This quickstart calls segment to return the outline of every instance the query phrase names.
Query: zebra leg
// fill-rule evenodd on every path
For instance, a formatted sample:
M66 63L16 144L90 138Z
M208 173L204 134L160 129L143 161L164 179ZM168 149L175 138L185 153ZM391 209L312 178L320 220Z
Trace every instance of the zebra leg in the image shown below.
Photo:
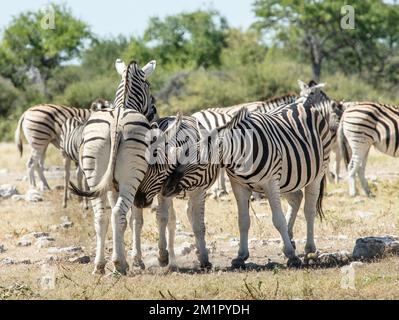
M126 216L128 212L132 205L133 198L128 196L134 194L134 193L131 187L127 185L119 185L119 195L115 205L112 209L112 213L111 218L113 233L113 249L112 260L114 264L114 271L116 271L123 275L125 275L129 267L128 266L126 259L125 247L124 242L124 234L126 230L127 226L127 220Z
M272 212L272 217L273 223L275 227L279 232L282 238L284 244L283 251L288 260L289 265L297 266L300 262L299 258L296 256L294 247L292 246L288 232L288 228L287 223L283 214L280 197L280 188L278 182L274 180L267 184L264 188L267 199L268 198L269 202Z
M176 270L177 268L174 246L175 237L176 225L176 213L173 207L173 202L171 201L169 209L169 217L167 226L168 230L168 243L169 261L168 268L171 270Z
M339 149L340 148L336 148L335 153L334 173L335 175L334 179L336 184L338 184L340 179L340 171L341 157L341 153Z
M94 212L95 227L96 235L96 254L94 262L95 266L93 274L105 274L105 267L106 263L104 255L105 243L106 235L108 227L109 221L108 216L105 211L105 201L106 201L105 197L97 198L92 200L92 204Z
M68 194L68 189L70 177L70 170L71 160L67 157L65 156L63 160L64 164L64 189L63 204L63 208L66 208L67 206Z
M300 190L290 193L284 195L284 197L287 201L289 206L288 209L286 216L286 220L288 223L288 234L291 240L291 243L295 249L296 247L293 234L293 229L297 215L298 212L303 198L303 194L301 190Z
M230 179L232 189L236 199L238 210L238 220L240 236L240 242L238 254L236 258L232 260L232 267L236 268L245 267L245 260L247 260L249 256L248 243L248 234L250 226L249 206L249 202L251 194L251 190L242 186L235 182Z
M305 248L305 254L316 252L316 246L314 240L314 223L316 215L316 207L320 192L320 183L322 178L318 178L320 179L316 179L305 188L305 202L304 209L305 217L307 225L307 238Z
M170 206L171 198L164 197L158 194L158 205L156 214L158 226L159 236L158 245L159 251L159 255L158 260L161 267L167 266L169 262L169 254L167 248L166 250L167 245L166 236L166 229L168 222L168 211Z
M42 183L40 188L42 191L46 190L50 190L50 189L49 185L44 175L44 163L45 153L47 149L44 149L39 155L38 161L36 163L36 167L38 174L39 177Z
M368 158L369 150L368 150L364 157L361 165L358 171L358 174L359 178L362 188L366 195L366 196L370 197L372 196L371 192L369 188L368 182L365 176L365 171Z
M353 151L352 156L350 162L348 166L349 186L349 192L350 196L356 196L357 192L356 191L356 176L358 173L361 166L364 161L365 157L368 153L370 146L364 146L366 147L355 145L351 145L351 147Z
M76 170L77 176L78 188L82 190L88 190L88 187L87 182L84 176L82 171L78 165ZM82 202L84 210L88 210L89 206L88 205L88 198L86 197L79 197L79 202ZM86 216L86 214L83 215Z
M141 240L141 236L143 224L143 209L133 206L131 210L130 222L130 226L132 231L133 237L133 266L138 267L143 270L145 269L145 265L142 259Z
M196 245L198 252L198 257L200 264L201 269L209 269L213 266L209 261L208 250L207 252L205 237L205 231L206 231L204 218L205 210L205 192L201 187L199 189L190 193L190 197L189 202L190 202L191 220L193 232L195 237Z
M36 188L35 173L35 157L34 155L36 151L34 150L32 150L30 156L26 165L27 167L27 171L29 179L30 188Z

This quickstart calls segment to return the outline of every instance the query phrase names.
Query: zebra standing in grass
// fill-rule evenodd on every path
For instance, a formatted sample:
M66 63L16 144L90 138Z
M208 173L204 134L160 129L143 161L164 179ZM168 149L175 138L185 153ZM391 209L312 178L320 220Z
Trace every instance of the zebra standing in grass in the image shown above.
M212 266L209 262L202 231L204 227L203 222L204 203L205 195L204 190L208 188L213 182L218 174L212 174L211 170L204 177L207 181L205 188L193 188L194 190L187 192L189 197L187 214L192 223L194 232L196 236L197 247L200 253L199 258L202 267L208 267ZM175 166L171 165L168 171L164 166L162 170L148 172L137 192L135 200L135 206L142 207L150 204L153 198L160 190L163 183ZM214 128L210 126L210 118L214 122L221 124L227 123L232 117L223 113L219 113L212 111L206 110L197 114L197 120L202 127L210 130ZM300 191L289 198L294 198L291 202L295 202L295 208L291 208L288 213L289 223L289 233L292 240L293 237L292 232L293 226L302 198L302 194ZM306 90L302 90L303 97L302 100L306 99L311 95L316 93L324 99L329 99L324 93L317 91L319 86L312 86ZM163 213L167 219L168 205L172 205L168 197L163 197L165 200ZM160 230L160 238L166 230ZM166 249L160 248L160 256ZM174 256L174 252L169 252L169 256ZM213 166L212 169L217 170L217 166ZM171 222L176 218L173 217ZM213 179L209 180L210 176ZM192 143L187 145L192 145Z
M77 174L78 188L81 189L84 183L86 188L86 181L83 176L83 173L79 166L79 151L82 140L82 134L86 119L74 118L68 118L61 128L60 139L60 148L63 158L65 175L64 176L64 184L63 207L66 208L67 206L68 193L68 189L70 177L70 166L72 161L76 164L77 170ZM88 209L88 200L85 196L83 199L84 203L84 209Z
M156 64L153 60L141 69L136 62L132 61L127 67L119 58L114 65L122 78L117 90L113 108L102 110L91 115L86 124L83 131L83 139L79 156L79 164L85 175L90 191L81 191L71 183L74 192L79 195L93 198L92 203L94 211L97 241L94 273L104 273L106 264L104 253L105 239L109 220L105 209L106 195L112 208L113 249L112 260L114 264L114 269L122 274L126 274L128 267L126 260L124 244L124 235L127 225L127 213L131 208L136 191L147 170L148 164L146 156L151 137L150 124L157 116L154 107L149 84L146 79L155 69ZM109 191L117 192L118 196L116 201Z
M344 160L348 168L349 182L349 190L350 196L356 196L356 175L358 175L362 188L367 196L371 196L371 194L367 180L365 176L365 172L369 151L372 145L381 152L394 157L399 157L399 106L390 105L371 102L349 102L344 104L345 108L339 130L339 140Z
M296 257L291 235L282 211L280 198L282 194L289 202L289 224L293 224L302 199L301 189L305 189L305 215L307 223L307 240L305 248L306 253L315 252L316 248L314 241L314 221L316 213L322 214L321 202L323 197L324 177L328 164L332 137L332 131L336 131L339 122L334 110L335 106L325 94L311 94L304 103L295 103L275 110L269 113L249 112L244 108L227 124L211 131L210 136L213 140L217 137L224 142L216 147L216 154L207 154L207 163L198 163L198 157L179 160L180 165L167 178L163 186L162 195L168 197L186 191L207 190L221 166L225 167L230 179L237 202L239 215L240 247L237 258L232 261L232 266L243 266L245 261L249 256L248 246L249 214L248 203L252 191L265 192L272 209L273 223L280 233L284 243L284 253L289 259L288 264L298 265L301 261ZM236 137L231 133L234 128L242 132L250 130L255 136ZM238 154L239 148L249 146L252 150L243 158ZM201 236L198 241L205 242L205 222L200 221ZM208 146L209 136L205 136L197 147ZM196 202L194 206L203 209L203 203ZM212 163L209 159L221 160ZM232 162L227 161L235 155ZM247 139L243 144L241 139ZM204 150L199 149L200 154Z
M46 151L50 143L59 149L60 134L61 128L67 119L74 117L82 119L88 119L92 112L109 107L109 102L102 99L98 99L92 103L90 109L84 109L51 104L46 104L34 106L25 111L19 120L15 134L15 140L22 158L23 148L21 130L22 129L27 140L31 148L31 153L27 163L27 170L29 179L30 187L36 188L35 169L41 181L41 190L50 189L47 181L44 175L44 160Z

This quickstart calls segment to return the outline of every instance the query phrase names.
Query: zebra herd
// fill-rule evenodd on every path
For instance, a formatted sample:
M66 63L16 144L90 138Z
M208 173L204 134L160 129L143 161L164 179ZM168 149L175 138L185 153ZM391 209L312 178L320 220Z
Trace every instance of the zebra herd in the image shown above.
M36 187L35 170L41 181L41 188L49 188L44 173L44 155L50 142L62 151L65 169L65 186L62 206L67 207L68 188L85 199L84 208L89 197L93 208L96 237L95 273L104 273L106 262L104 253L106 235L109 223L107 201L112 209L111 219L113 240L112 259L115 271L125 275L128 268L124 245L124 235L130 210L129 224L133 234L133 265L144 268L141 250L141 233L143 225L143 208L149 206L157 196L156 214L159 234L159 264L173 269L177 267L174 250L176 215L173 205L173 198L180 194L188 195L187 214L193 230L200 267L206 269L211 267L205 240L205 211L206 193L214 183L225 192L224 172L228 175L237 204L240 241L237 257L232 260L232 267L244 267L249 256L248 235L250 226L249 201L253 192L264 194L268 200L272 211L272 222L280 234L284 245L283 250L290 266L298 266L302 261L296 256L293 228L303 197L307 232L305 254L316 252L314 237L314 223L317 214L323 216L322 203L327 175L331 177L328 167L331 152L336 152L335 181L339 178L339 160L342 154L348 169L350 195L356 195L356 179L357 174L366 194L371 195L365 175L367 157L371 146L391 156L399 156L399 107L369 102L338 102L330 99L322 89L324 84L298 82L300 89L299 95L291 93L265 101L246 103L230 107L204 109L189 116L181 114L159 118L148 79L157 66L153 60L141 69L134 60L127 65L118 58L114 65L121 78L113 104L102 100L95 101L89 110L48 104L31 107L20 118L14 138L22 155L22 130L31 148L27 167L30 186ZM69 181L71 161L77 164L78 186ZM284 217L280 197L287 199L288 211Z

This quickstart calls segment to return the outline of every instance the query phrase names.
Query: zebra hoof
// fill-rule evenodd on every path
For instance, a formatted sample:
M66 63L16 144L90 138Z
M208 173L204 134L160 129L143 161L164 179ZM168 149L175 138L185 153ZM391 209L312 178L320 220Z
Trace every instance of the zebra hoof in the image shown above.
M132 264L132 268L138 268L142 270L145 270L145 266L144 262L140 259L134 259L133 263Z
M102 264L96 264L94 269L92 273L94 275L104 275L105 273L105 263L100 263Z
M122 275L126 275L129 268L128 264L126 262L121 264L122 263L116 262L114 262L114 273L118 273Z
M290 268L295 268L297 269L301 267L302 266L302 262L301 259L296 256L293 257L288 259L287 263L287 267Z
M201 270L206 271L211 270L212 268L212 263L211 263L208 261L204 263L201 263L200 268Z
M179 270L177 265L175 264L169 264L168 267L168 271L171 272L177 272Z
M239 258L234 258L236 259L233 259L231 263L231 267L234 269L244 269L246 268L245 263L245 261L244 260Z
M169 262L169 256L167 251L165 255L160 255L158 258L158 260L160 267L164 267L168 266Z

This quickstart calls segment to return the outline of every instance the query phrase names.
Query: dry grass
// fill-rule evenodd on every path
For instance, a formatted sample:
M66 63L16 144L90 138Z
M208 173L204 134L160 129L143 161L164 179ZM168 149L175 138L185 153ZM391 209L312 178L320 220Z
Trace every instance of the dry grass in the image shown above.
M355 289L343 289L341 285L342 271L338 268L311 270L288 270L232 272L224 269L205 274L189 272L168 273L156 266L156 255L146 254L145 261L149 268L144 271L132 270L127 277L100 277L91 275L93 264L83 265L60 262L56 264L56 285L54 290L43 290L40 285L41 266L38 262L46 257L48 249L38 249L34 246L23 248L15 246L20 236L33 231L49 231L50 226L59 223L62 216L68 215L75 224L71 229L51 233L56 239L55 246L80 245L90 257L94 254L95 237L91 210L84 218L79 204L74 198L67 209L61 208L61 191L50 191L45 194L43 202L31 204L9 200L0 200L0 244L4 244L7 249L6 253L0 253L0 260L8 256L16 260L30 259L34 264L22 265L0 266L0 298L21 299L31 298L58 299L275 299L399 299L399 257L391 257L375 263L365 264L356 269ZM326 252L352 249L356 238L363 236L391 234L398 234L399 216L399 203L397 199L399 180L394 174L399 172L399 161L373 152L370 157L367 173L379 178L371 185L376 197L372 199L361 196L354 198L347 197L347 184L329 185L324 204L326 219L316 224L316 243L319 249ZM238 236L237 217L233 196L229 195L225 201L208 200L206 205L207 245L215 244L216 250L209 256L217 269L227 267L238 249L229 244L230 239ZM249 238L265 239L280 238L272 224L269 206L265 203L252 203L257 219L251 211L252 223ZM263 246L255 245L250 246L251 262L263 264L269 260L283 262L280 244L269 243ZM23 175L25 160L19 160L13 145L0 144L0 169L6 168L12 173ZM154 214L146 209L143 236L144 244L156 247L157 232ZM298 251L302 253L306 234L304 218L300 211L295 228ZM175 205L182 230L190 231L189 224L184 214L185 200L176 200ZM196 259L193 252L186 256L178 256L178 264L193 271ZM23 192L27 189L25 181L15 181L8 175L0 176L0 184L9 183L16 185L19 191ZM58 153L53 150L48 157L49 163L60 165ZM372 212L372 217L360 218L358 211ZM131 234L129 230L124 238L129 247ZM60 184L61 179L49 181L52 186ZM106 254L110 255L110 245L108 241ZM193 237L176 241L193 241ZM110 231L107 239L112 240ZM111 270L110 262L106 267Z

